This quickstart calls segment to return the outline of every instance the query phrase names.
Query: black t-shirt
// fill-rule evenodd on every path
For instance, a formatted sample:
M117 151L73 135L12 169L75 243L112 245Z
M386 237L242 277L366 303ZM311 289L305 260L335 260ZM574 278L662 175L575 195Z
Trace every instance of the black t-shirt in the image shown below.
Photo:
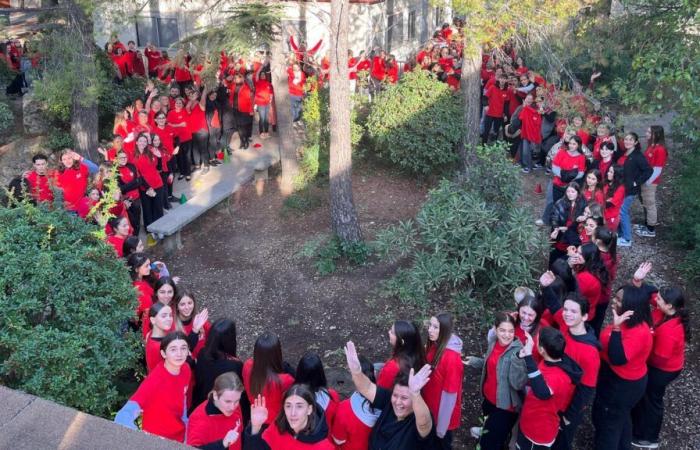
M414 413L399 421L394 412L391 403L392 392L377 386L377 391L374 401L371 406L376 409L381 409L382 413L371 431L369 450L426 450L434 448L433 444L434 432L434 426L425 438L421 437L416 426L416 421Z

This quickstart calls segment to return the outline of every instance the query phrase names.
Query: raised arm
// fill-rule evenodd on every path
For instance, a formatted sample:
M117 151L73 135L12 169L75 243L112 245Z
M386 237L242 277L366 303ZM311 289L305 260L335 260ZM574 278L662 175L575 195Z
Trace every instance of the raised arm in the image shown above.
M345 347L345 351L348 367L357 391L364 397L372 403L374 401L377 391L377 387L367 376L363 374L360 363L354 343L352 341L348 341Z
M433 425L432 418L428 407L421 395L421 389L428 383L431 370L430 365L426 364L416 374L412 368L409 373L409 390L412 398L413 410L415 416L417 429L420 436L424 438L430 433Z

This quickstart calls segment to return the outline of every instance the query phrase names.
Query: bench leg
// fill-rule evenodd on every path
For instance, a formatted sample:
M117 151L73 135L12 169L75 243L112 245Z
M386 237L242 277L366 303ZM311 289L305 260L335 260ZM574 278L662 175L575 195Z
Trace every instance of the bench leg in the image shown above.
M183 247L181 237L180 231L177 231L175 234L167 236L163 239L163 247L166 255L171 255L175 253Z

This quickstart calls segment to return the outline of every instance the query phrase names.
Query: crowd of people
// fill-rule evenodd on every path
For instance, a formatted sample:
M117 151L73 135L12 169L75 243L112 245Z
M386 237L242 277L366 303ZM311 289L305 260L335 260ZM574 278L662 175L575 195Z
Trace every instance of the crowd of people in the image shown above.
M132 41L125 46L114 37L107 47L118 77L147 76L167 83L168 92L162 92L149 80L144 95L115 117L113 144L99 151L104 160L99 165L69 150L62 151L58 170L49 170L47 155L34 155L33 168L21 177L28 194L35 202L50 202L60 189L66 211L88 220L98 220L94 212L112 175L119 184L105 229L117 257L125 259L139 300L130 326L142 335L147 376L114 420L133 429L140 416L143 431L202 448L253 449L447 449L461 424L462 394L481 396L484 422L470 430L482 450L501 450L511 443L517 449L572 448L578 427L589 413L595 428L594 449L658 448L665 389L683 371L685 343L690 333L684 295L678 288L657 289L646 280L652 264L642 263L631 280L616 280L621 247L631 246L632 233L653 238L658 220L655 195L667 157L662 126L649 127L645 152L635 132L617 136L612 115L598 113L588 94L575 82L569 118L557 115L557 87L527 67L512 45L486 50L482 69L484 110L481 133L483 142L504 139L525 174L540 167L551 173L545 210L538 224L551 226L552 245L548 270L539 277L539 289L517 288L513 310L495 314L485 355L465 356L451 313L436 313L425 323L425 334L413 320L395 320L388 332L391 353L383 363L372 363L349 341L344 350L355 390L346 400L329 386L320 355L309 350L294 367L284 360L279 336L270 330L258 336L249 360L239 358L236 322L229 317L210 321L207 309L160 261L151 261L139 236L140 230L159 218L170 205L174 176L189 181L193 171L217 164L237 132L241 148L249 147L256 110L261 140L267 137L275 115L268 54L258 51L248 62L239 55L222 54L216 85L206 85L200 76L203 68L181 51L173 61L150 44L142 54ZM402 67L381 49L349 57L351 90L375 94L409 70L427 70L455 90L459 89L462 23L446 24ZM291 39L288 75L291 113L296 122L310 79L319 90L329 78L329 58L315 59L323 41L309 49ZM480 369L479 393L463 393L464 367ZM633 227L630 208L640 196L647 223ZM613 321L603 326L609 308Z

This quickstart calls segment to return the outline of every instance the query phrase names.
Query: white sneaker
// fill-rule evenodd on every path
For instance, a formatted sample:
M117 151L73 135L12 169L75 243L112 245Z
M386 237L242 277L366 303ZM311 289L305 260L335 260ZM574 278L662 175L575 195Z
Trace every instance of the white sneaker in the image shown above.
M470 430L470 435L474 438L479 440L482 432L482 427L471 427Z
M617 246L620 247L630 247L632 246L632 242L623 238L618 238L617 241Z
M543 220L539 219L537 219L535 223L536 225L542 227L540 226L544 226L544 224Z

